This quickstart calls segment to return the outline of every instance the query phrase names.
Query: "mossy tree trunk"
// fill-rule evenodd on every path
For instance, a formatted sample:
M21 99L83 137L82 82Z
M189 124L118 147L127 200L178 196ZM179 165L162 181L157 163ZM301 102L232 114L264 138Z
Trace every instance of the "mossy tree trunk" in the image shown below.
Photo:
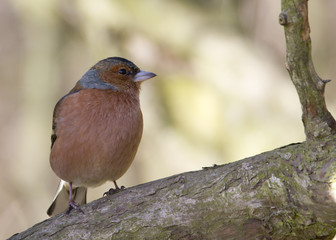
M308 9L306 0L282 0L282 11L279 18L280 24L284 26L287 46L287 68L298 93L303 111L302 117L307 138L306 142L290 145L246 159L225 165L206 168L200 171L185 173L127 189L117 194L99 199L83 207L85 214L73 210L69 215L62 214L46 220L21 233L15 235L10 239L181 239L332 239L336 232L336 155L335 120L327 110L324 98L324 89L327 81L321 80L315 72L311 56L311 43L309 35Z

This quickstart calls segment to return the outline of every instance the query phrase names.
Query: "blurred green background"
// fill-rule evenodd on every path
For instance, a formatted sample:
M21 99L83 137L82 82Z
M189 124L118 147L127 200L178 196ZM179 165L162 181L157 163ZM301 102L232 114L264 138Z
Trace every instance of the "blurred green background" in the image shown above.
M190 170L197 170L205 166L228 163L291 143L304 140L299 101L294 88L285 69L285 41L282 27L278 23L281 1L257 0L198 0L172 1L154 0L141 1L85 0L0 0L0 149L0 227L0 240L47 218L46 211L54 196L59 181L49 166L49 157L52 111L57 100L69 91L85 72L100 59L112 56L126 57L144 70L155 72L158 76L142 84L141 99L145 125L143 139L134 163L128 172L118 181L119 185L131 186ZM309 1L313 48L313 55L317 71L323 79L336 79L336 29L335 0ZM329 110L335 115L336 85L332 81L325 90ZM113 185L109 183L101 187L89 191L89 201L98 198Z

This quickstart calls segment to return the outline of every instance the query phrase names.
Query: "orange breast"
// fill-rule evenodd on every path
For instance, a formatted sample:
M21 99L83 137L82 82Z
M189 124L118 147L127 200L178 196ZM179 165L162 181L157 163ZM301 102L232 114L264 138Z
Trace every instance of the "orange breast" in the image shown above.
M77 186L92 186L99 185L108 180L116 180L124 174L131 164L135 156L142 134L143 125L142 114L140 109L138 95L132 96L125 93L114 92L110 90L86 89L70 95L63 100L58 107L55 120L56 126L55 131L57 138L52 148L50 156L50 164L55 173L62 179L72 183Z

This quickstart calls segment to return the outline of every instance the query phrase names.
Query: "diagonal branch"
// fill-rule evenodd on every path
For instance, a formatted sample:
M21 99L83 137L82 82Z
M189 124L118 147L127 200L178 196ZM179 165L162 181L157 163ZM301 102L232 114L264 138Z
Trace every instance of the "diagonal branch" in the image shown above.
M242 239L330 239L335 235L336 219L335 203L333 198L330 194L330 185L335 187L331 190L336 192L335 176L336 168L336 152L332 151L336 141L331 141L324 144L324 149L318 152L314 149L308 149L306 155L302 153L306 150L305 143L294 144L226 165L211 167L198 171L184 173L127 189L114 195L99 199L82 207L84 214L74 210L68 215L63 213L48 219L19 234L13 236L10 240L37 239L173 239ZM318 164L313 162L315 158L319 159Z

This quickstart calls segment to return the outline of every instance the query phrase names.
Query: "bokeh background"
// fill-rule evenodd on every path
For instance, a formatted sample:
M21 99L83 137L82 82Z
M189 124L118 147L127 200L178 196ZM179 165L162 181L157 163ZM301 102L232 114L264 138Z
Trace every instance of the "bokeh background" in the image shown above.
M282 27L278 23L281 1L257 0L192 0L178 1L148 0L144 1L82 0L0 0L0 208L0 239L6 238L47 218L46 211L54 196L59 181L49 166L49 158L52 111L57 100L70 90L85 72L100 59L112 56L122 56L135 62L141 69L155 72L159 76L142 84L141 101L145 124L143 140L134 163L130 169L118 182L128 187L186 171L198 170L205 166L228 163L291 143L304 140L299 100L284 66L285 58L285 41ZM313 48L313 55L317 72L323 79L336 79L336 2L332 0L319 1L309 1ZM326 98L329 109L335 116L336 84L332 82L326 87ZM101 197L103 192L112 187L111 183L89 191L89 201Z

